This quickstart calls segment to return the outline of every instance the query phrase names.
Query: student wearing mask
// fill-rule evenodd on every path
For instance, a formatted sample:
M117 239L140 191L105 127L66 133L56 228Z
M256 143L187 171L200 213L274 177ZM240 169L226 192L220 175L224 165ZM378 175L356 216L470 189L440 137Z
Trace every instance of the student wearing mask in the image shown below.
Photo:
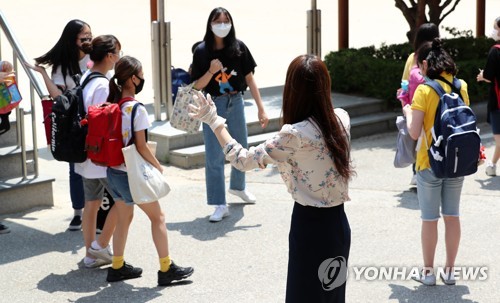
M195 82L194 88L212 96L219 115L225 118L230 133L245 147L247 146L247 130L244 109L243 93L248 86L258 108L258 117L261 127L265 128L269 121L257 86L253 76L256 64L247 46L241 41L236 38L234 22L229 12L221 6L212 10L208 18L204 40L194 50L191 74L191 79ZM207 125L203 125L203 131L206 155L205 168L207 204L216 207L209 219L212 222L218 222L230 214L226 203L224 167L225 163L223 152L213 132ZM245 173L232 167L228 192L249 203L256 203L256 197L246 189Z

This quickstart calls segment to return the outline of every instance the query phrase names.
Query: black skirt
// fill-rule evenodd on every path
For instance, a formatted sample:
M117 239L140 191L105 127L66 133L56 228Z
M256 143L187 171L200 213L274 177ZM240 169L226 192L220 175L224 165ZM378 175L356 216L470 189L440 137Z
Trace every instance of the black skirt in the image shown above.
M343 204L329 208L320 208L305 206L295 202L291 220L291 226L289 236L289 254L286 296L286 302L314 303L327 302L345 302L345 282L347 271L347 263L350 249L351 233L348 221L345 213Z

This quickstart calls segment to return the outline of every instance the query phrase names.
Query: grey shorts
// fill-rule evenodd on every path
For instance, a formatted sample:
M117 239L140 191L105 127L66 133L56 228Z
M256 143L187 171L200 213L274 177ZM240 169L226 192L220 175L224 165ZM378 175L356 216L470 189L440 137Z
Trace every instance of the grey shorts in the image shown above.
M421 219L424 221L437 221L440 217L440 208L442 216L459 216L459 206L464 177L439 179L435 176L431 169L427 169L417 172L417 192L418 200L421 212Z
M103 198L104 193L104 189L108 187L107 178L89 179L82 177L83 181L84 191L85 201L92 201L97 200L101 201Z

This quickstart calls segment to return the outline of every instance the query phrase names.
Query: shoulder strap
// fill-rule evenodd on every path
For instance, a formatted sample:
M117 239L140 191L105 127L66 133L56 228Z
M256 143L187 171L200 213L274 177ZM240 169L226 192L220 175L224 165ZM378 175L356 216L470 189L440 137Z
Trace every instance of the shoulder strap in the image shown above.
M434 89L440 98L446 93L440 84L436 81L431 79L427 79L425 83L425 85L427 85Z
M443 77L442 76L438 76L437 79L441 80L440 81L444 82L450 86L453 92L457 93L462 99L463 100L461 93L461 82L455 76L453 79L453 83L451 83Z
M141 103L139 102L137 102L133 107L131 115L131 139L128 144L129 145L134 144L135 135L134 126L134 121L138 106L143 105L141 106L145 106ZM146 142L148 139L147 132L147 128L145 131L146 137Z
M132 97L125 97L121 99L120 99L118 103L118 104L120 107L120 109L122 105L126 102L130 101L134 101L136 100Z
M81 85L82 90L92 79L99 78L107 78L102 73L98 72L91 72L83 82Z

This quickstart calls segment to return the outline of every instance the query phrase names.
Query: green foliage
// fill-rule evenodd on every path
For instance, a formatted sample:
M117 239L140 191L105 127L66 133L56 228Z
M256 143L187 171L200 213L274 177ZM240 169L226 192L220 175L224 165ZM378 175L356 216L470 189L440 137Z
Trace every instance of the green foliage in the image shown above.
M341 93L361 95L386 100L388 107L399 106L400 102L395 99L396 91L400 86L401 78L407 57L413 50L409 43L389 45L382 44L377 50L374 46L365 47L358 49L346 49L335 52L331 52L325 56L324 61L329 71L332 81L332 90ZM488 85L482 82L478 83L476 79L478 68L483 69L488 52L494 41L487 38L473 38L467 31L457 32L455 36L461 36L450 39L443 39L445 48L454 59L459 71L457 76L467 82L469 95L472 102L486 101L488 94Z

